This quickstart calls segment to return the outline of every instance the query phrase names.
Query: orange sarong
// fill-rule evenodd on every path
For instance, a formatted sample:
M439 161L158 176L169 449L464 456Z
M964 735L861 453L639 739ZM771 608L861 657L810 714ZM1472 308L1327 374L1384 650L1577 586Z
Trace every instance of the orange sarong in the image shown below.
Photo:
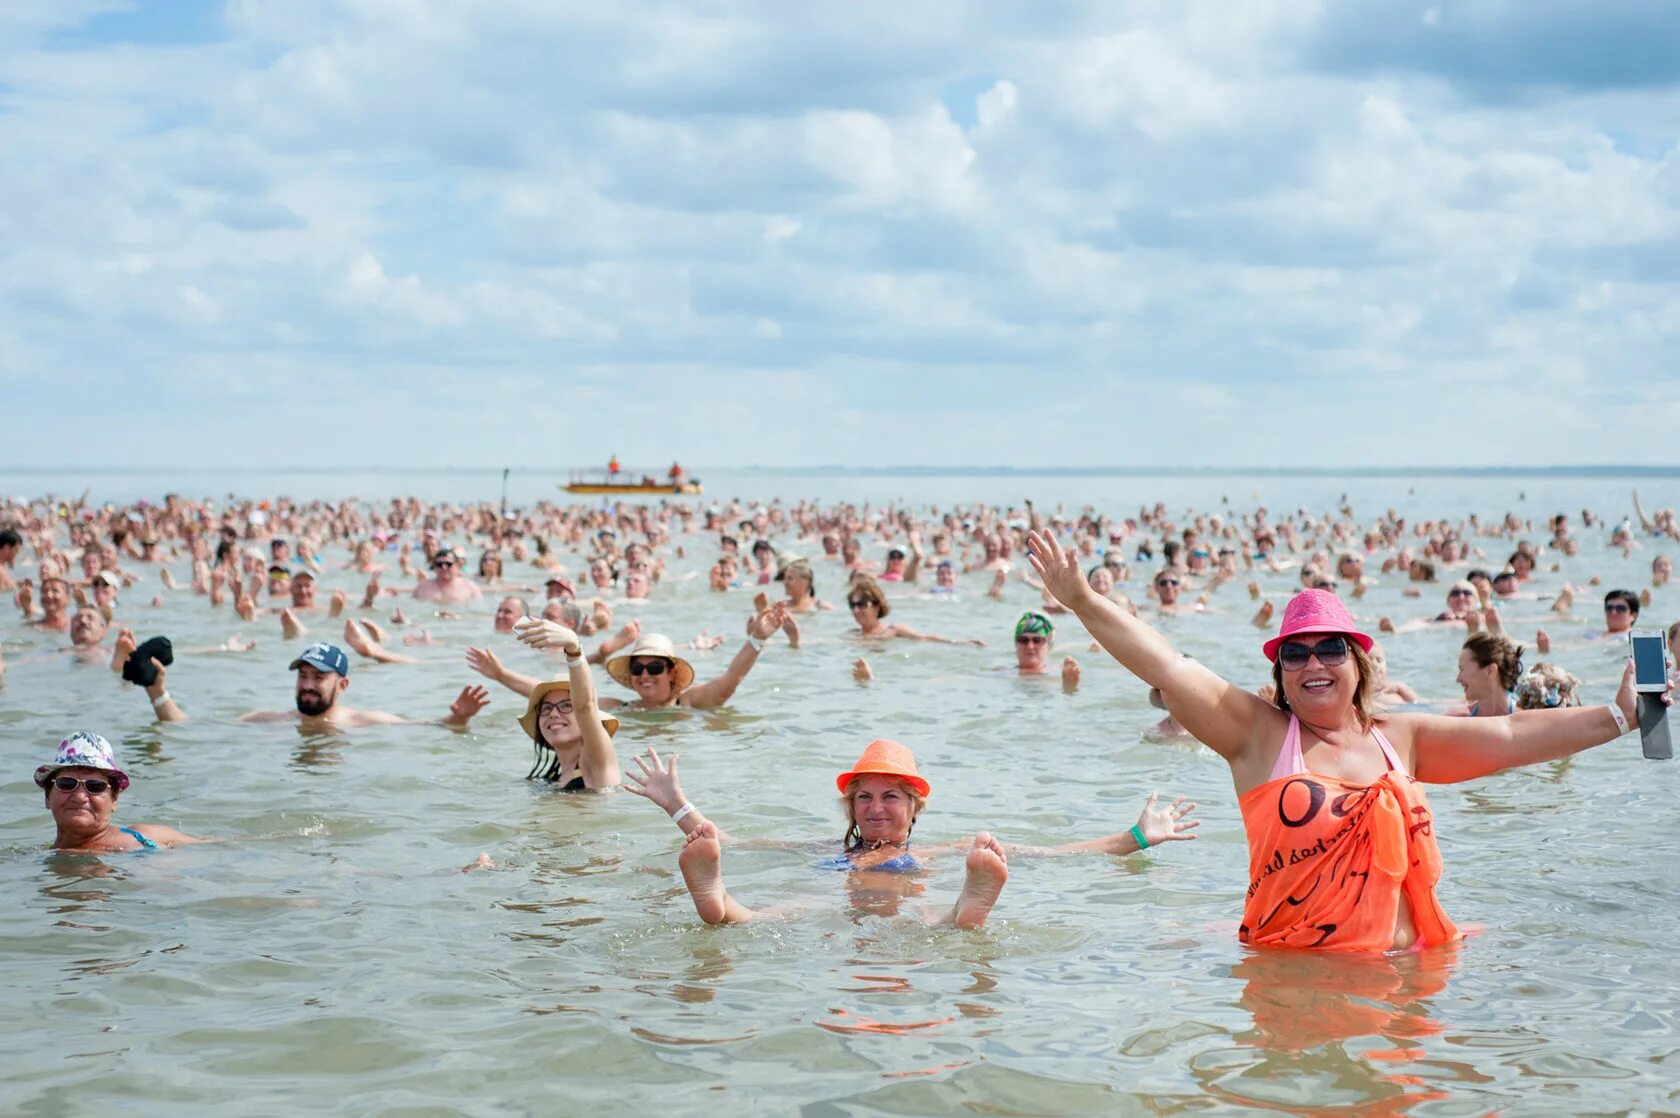
M1250 945L1381 952L1392 949L1401 894L1407 899L1419 947L1431 946L1459 939L1459 931L1442 909L1434 892L1442 870L1441 855L1433 835L1431 811L1421 785L1404 771L1392 770L1372 785L1359 785L1309 772L1282 776L1250 790L1239 799L1250 852L1250 881L1239 938Z

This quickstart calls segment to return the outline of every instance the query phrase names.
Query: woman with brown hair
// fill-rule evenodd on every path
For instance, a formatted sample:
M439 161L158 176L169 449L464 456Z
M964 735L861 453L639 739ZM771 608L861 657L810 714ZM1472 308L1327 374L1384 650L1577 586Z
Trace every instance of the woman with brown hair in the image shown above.
M880 585L866 575L855 579L847 595L847 603L858 626L851 635L867 639L903 638L947 644L966 644L984 648L984 641L976 639L964 640L932 634L925 634L898 623L887 623L883 620L890 612L890 606Z

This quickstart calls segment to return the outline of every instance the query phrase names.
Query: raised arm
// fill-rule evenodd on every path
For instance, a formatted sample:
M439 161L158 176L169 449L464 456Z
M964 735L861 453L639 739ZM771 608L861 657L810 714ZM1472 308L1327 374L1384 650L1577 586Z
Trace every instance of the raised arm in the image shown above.
M153 683L145 688L148 697L151 702L158 721L165 722L183 722L188 720L188 716L174 701L168 691L166 684L166 667L154 658L150 660L156 671L156 675Z
M505 667L494 653L485 648L469 647L466 653L466 660L469 666L479 674L508 688L518 694L528 697L538 681L534 677L515 672Z
M590 667L576 632L556 622L533 620L515 624L514 633L520 641L534 648L559 650L564 653L568 667L573 716L583 738L582 772L586 785L591 788L609 787L621 783L621 773L610 735L602 724L599 703Z
M683 692L680 700L683 705L695 708L712 708L727 702L755 664L766 641L786 620L786 602L776 602L753 616L747 624L747 640L721 675L711 680L691 686Z
M1411 771L1419 780L1431 783L1459 783L1511 768L1560 758L1620 738L1625 731L1607 706L1525 711L1494 718L1460 718L1432 715L1396 715L1390 720L1412 747ZM1630 727L1637 725L1637 701L1633 686L1633 666L1630 659L1614 702Z
M686 836L708 820L684 795L677 772L678 755L672 754L667 762L663 762L653 747L648 747L645 758L639 754L632 758L638 770L625 770L623 786L625 790L648 799L665 811ZM719 838L724 841L728 837L720 830Z
M1146 623L1092 590L1080 571L1077 554L1064 550L1052 534L1033 532L1028 537L1029 561L1053 596L1075 614L1109 654L1146 684L1160 689L1168 710L1189 732L1232 763L1254 752L1283 715L1258 697L1231 684L1200 663L1180 656L1167 640Z

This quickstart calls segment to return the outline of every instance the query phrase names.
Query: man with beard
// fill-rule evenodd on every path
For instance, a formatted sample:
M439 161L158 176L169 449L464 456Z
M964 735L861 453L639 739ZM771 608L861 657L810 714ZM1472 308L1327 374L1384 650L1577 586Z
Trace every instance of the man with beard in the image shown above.
M427 721L407 718L386 712L353 710L338 700L349 685L348 677L349 661L343 650L331 644L318 643L308 646L287 668L296 672L296 711L252 711L241 717L244 722L296 721L303 729L316 731L375 725L412 724ZM489 691L482 686L470 686L463 689L447 715L436 722L458 730L465 729L474 715L489 704Z

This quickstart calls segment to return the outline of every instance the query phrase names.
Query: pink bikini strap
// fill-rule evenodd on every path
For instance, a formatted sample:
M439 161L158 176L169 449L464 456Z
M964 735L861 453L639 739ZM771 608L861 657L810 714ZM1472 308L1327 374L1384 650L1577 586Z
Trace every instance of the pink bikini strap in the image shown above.
M1384 754L1391 769L1409 777L1409 773L1385 735L1373 724L1371 734L1378 744Z
M1269 779L1274 782L1287 776L1303 774L1306 770L1302 755L1300 736L1300 725L1297 717L1291 714L1285 738L1279 752Z

